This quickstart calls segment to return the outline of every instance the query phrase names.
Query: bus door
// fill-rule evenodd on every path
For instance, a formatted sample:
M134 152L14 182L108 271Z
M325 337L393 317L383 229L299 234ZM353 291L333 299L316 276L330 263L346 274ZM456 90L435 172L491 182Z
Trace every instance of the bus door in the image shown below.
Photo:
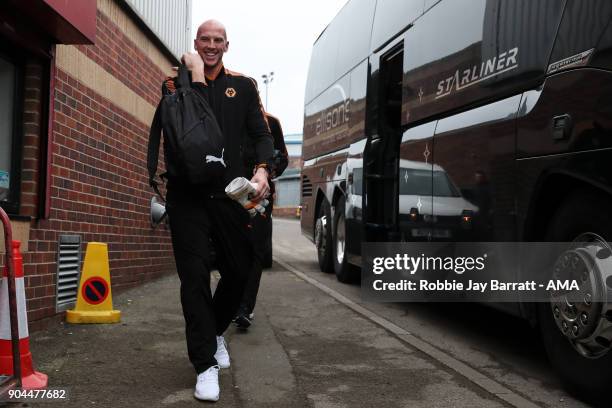
M399 212L398 219L400 240L404 242L419 241L430 241L433 237L433 179L433 138L437 121L431 122L410 128L403 132L399 149L398 194Z
M511 97L439 120L436 129L434 140L435 161L434 168L433 211L436 221L434 227L434 236L439 240L474 242L505 241L513 241L515 238L514 167L516 115L522 95L516 95Z
M399 145L401 138L401 116L403 65L403 39L383 48L380 52L374 53L370 60L371 74L368 95L367 141L364 151L363 175L364 179L363 212L365 242L382 242L399 240L398 217L398 173Z

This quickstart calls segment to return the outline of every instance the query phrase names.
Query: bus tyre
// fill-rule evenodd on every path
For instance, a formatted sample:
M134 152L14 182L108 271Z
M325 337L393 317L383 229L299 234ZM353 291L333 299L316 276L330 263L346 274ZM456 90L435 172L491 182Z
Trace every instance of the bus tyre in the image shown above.
M334 228L333 240L334 244L333 259L333 267L338 281L345 283L351 283L355 278L354 268L347 262L346 243L345 203L344 197L340 197L336 205L333 224Z
M606 241L612 239L612 220L609 214L612 203L609 198L590 192L585 192L569 197L557 210L547 229L546 242L574 242L570 250L560 256L574 256L579 265L585 272L581 273L581 286L587 289L581 301L567 303L571 293L565 296L565 300L551 297L551 303L538 303L538 319L543 342L550 360L568 388L585 399L594 403L601 403L605 393L612 382L612 352L610 348L612 336L611 282L612 253ZM591 301L591 290L604 294L598 298L605 301L598 302ZM564 274L563 264L559 260L555 267L555 274ZM567 268L576 269L575 263Z
M315 245L317 249L318 261L321 272L329 273L333 273L333 264L331 223L331 216L330 207L327 201L325 199L321 204L315 225Z

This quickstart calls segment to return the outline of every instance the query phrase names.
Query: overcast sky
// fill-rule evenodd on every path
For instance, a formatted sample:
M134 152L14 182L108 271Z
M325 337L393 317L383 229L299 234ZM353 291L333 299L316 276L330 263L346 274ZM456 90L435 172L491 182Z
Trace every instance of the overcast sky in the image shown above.
M274 71L274 79L268 87L268 111L280 119L285 134L302 133L304 92L309 60L313 43L321 32L343 6L347 0L305 0L299 1L277 0L241 0L227 1L193 0L193 9L192 32L194 37L200 23L211 18L219 20L226 25L230 50L224 56L225 67L246 74L258 80L261 98L265 105L265 86L260 75Z

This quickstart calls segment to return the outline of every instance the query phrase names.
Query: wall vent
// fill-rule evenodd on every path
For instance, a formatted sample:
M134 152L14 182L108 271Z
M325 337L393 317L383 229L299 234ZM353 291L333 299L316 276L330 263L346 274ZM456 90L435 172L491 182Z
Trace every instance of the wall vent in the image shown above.
M81 259L81 237L77 235L59 235L57 264L56 311L58 312L73 308L75 306L79 283Z
M313 188L312 184L309 179L306 175L302 175L302 197L308 197L312 196Z

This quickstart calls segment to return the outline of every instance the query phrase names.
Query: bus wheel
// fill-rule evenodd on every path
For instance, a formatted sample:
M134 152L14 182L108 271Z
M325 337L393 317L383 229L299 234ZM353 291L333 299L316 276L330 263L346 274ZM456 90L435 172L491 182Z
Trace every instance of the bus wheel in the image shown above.
M345 210L345 202L342 196L338 201L336 205L333 226L334 224L334 250L333 263L334 271L339 282L348 283L352 282L355 278L354 268L347 262L346 245L347 236L346 235Z
M550 302L538 304L538 315L543 342L552 365L557 369L567 386L586 400L597 403L607 396L603 395L612 383L612 271L612 250L606 240L612 239L612 219L609 214L612 203L604 197L588 192L572 196L561 204L548 228L546 240L550 242L572 242L567 251L560 255L554 267L553 279L563 279L580 271L578 281L581 289L561 294L551 294Z
M318 261L321 272L329 273L333 272L333 264L331 224L331 217L330 208L328 202L324 200L321 204L315 225L315 244L317 249Z

